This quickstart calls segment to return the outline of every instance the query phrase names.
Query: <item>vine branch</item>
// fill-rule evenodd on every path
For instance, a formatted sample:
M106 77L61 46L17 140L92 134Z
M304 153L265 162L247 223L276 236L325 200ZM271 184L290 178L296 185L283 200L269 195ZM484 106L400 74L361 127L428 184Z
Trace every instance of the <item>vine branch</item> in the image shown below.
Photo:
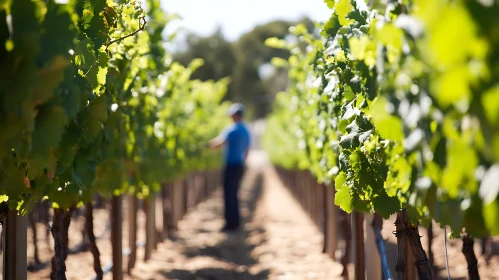
M144 30L147 23L145 16L140 18L139 19L139 29L136 30L129 34L116 39L112 40L106 44L106 51L108 50L109 46L113 44L121 41L127 38L131 37Z

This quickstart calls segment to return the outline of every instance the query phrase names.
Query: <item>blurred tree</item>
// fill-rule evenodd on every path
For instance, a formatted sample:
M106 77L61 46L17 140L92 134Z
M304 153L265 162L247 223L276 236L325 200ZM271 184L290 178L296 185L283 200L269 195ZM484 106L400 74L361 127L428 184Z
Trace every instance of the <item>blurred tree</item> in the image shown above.
M197 69L192 77L195 79L199 79L204 81L212 79L217 80L226 77L232 76L236 62L232 44L225 39L220 28L211 35L207 37L202 37L192 34L187 34L186 41L187 49L180 52L175 53L174 59L186 67L194 58L202 58L204 61L204 65ZM230 92L227 96L231 96Z
M287 84L287 72L282 69L274 69L270 64L272 57L280 57L285 59L289 58L289 51L270 48L265 45L265 40L273 36L284 40L289 33L289 28L299 23L304 23L310 31L314 29L314 23L306 17L298 21L275 20L255 27L250 31L244 34L236 42L229 42L224 37L221 29L217 29L211 36L203 37L192 34L186 35L186 49L175 54L174 59L186 66L193 58L202 58L206 63L194 73L193 77L203 80L218 79L225 77L230 77L231 81L226 99L236 102L242 102L246 104L253 118L262 118L269 112L271 103L276 92L284 90Z

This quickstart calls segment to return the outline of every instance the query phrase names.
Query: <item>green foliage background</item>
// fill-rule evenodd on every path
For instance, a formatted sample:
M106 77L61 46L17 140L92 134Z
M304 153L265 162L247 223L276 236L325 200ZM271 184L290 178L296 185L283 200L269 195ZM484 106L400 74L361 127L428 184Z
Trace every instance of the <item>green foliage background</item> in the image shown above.
M160 183L180 177L191 171L218 167L221 158L218 153L204 150L204 143L219 132L226 125L225 104L220 104L226 92L228 81L201 81L190 78L192 74L203 62L195 59L186 67L174 62L163 47L162 31L173 17L161 10L159 0L151 0L142 5L138 1L88 0L71 0L66 4L59 4L54 1L15 0L0 2L0 188L1 198L25 215L39 199L50 199L55 207L67 208L80 201L87 201L96 193L106 196L128 192L143 196L158 190Z
M193 59L200 58L207 62L193 73L193 77L202 80L219 79L226 78L230 79L226 100L245 103L248 110L247 118L264 118L271 110L271 105L275 97L275 93L284 89L287 81L287 72L283 69L275 69L269 74L262 75L261 67L270 65L273 58L289 59L290 53L287 49L268 48L265 44L266 39L275 37L284 40L289 33L288 28L299 23L304 24L310 32L314 29L314 25L309 19L305 18L298 21L275 20L255 27L233 42L226 40L221 29L216 31L212 35L203 37L192 34L186 35L185 47L174 53L173 60L187 66Z

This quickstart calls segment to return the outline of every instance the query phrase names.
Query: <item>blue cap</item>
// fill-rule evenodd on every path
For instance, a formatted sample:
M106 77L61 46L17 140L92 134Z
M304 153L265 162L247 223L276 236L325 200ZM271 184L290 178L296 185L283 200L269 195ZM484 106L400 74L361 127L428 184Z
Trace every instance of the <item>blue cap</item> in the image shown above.
M232 116L237 113L241 114L241 116L244 112L244 105L239 103L235 103L231 105L227 112L228 117L229 116Z

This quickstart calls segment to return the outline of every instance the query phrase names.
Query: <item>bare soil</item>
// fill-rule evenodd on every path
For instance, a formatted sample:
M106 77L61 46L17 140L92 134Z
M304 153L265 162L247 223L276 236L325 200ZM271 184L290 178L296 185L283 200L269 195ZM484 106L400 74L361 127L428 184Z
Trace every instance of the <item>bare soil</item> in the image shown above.
M321 234L281 182L272 167L268 164L264 154L254 152L250 158L250 163L239 194L244 225L239 231L226 233L219 230L223 227L223 203L221 189L208 199L190 211L180 223L178 231L160 244L149 262L143 262L144 249L138 248L138 261L131 275L125 275L125 279L233 280L258 280L263 279L288 280L304 280L309 279L328 280L341 279L342 266L322 253L322 238ZM51 236L46 237L46 226L37 223L39 253L42 265L31 267L27 279L49 279L53 241ZM111 262L110 232L106 230L109 220L107 209L95 209L94 213L95 235L103 235L97 242L101 255L101 262L104 267ZM66 262L68 279L89 279L94 275L91 252L70 253ZM461 250L461 240L448 240L449 261L452 279L467 279L467 264ZM499 256L496 248L495 255L485 257L480 254L480 244L476 241L475 249L479 262L479 269L482 279L499 279ZM443 231L435 224L433 248L438 279L447 279L444 262ZM396 240L392 233L394 218L385 221L383 231L393 273L396 259ZM76 248L82 241L83 217L77 217L71 222L69 248ZM138 240L144 240L145 215L141 211L138 215ZM128 241L126 206L126 201L124 205L123 243L126 248ZM28 233L28 250L29 262L33 263L32 229ZM422 243L426 245L426 231L421 227ZM499 238L495 237L495 247L499 247ZM109 272L103 279L112 279ZM353 276L353 268L350 264L349 270ZM344 247L340 240L339 249ZM128 261L124 257L124 265Z

